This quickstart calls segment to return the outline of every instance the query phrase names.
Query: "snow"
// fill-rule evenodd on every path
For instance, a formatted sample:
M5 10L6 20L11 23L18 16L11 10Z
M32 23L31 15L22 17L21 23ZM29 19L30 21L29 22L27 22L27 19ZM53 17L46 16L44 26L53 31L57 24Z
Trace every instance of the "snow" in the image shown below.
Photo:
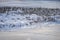
M44 26L42 27L49 25L54 25L52 24L56 25L54 24L60 24L60 16L59 15L51 16L47 16L50 18L48 18L45 16L40 16L36 14L31 13L33 14L24 14L24 12L20 10L16 10L18 11L11 11L4 13L0 13L0 31L15 31L19 29L29 28L33 28L37 26L37 27ZM54 18L56 20L53 20ZM51 19L52 17L53 19ZM45 19L46 19L46 20L45 21Z
M21 27L29 26L35 23L33 21L32 19L34 18L34 21L36 18L33 15L28 15L28 14L27 15L21 15L21 14L19 14L19 12L16 11L11 11L7 13L4 13L4 14L0 13L0 30L3 30L4 31L4 30L7 30L7 31L13 28L14 29L15 28L17 29L17 28L21 28ZM30 17L30 20L28 20L28 17ZM30 22L32 23L30 24ZM28 15L28 16L27 15ZM28 28L28 27L27 28Z

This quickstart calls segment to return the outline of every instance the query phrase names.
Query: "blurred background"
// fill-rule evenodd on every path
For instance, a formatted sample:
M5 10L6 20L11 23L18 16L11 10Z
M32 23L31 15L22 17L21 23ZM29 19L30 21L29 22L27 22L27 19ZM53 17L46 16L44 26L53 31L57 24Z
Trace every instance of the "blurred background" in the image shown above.
M0 0L0 2L4 2L11 1L60 1L60 0Z

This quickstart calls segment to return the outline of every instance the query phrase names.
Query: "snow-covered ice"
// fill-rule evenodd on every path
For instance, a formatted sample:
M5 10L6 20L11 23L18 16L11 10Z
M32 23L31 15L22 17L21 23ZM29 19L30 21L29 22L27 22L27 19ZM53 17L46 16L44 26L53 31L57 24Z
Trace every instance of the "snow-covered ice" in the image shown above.
M35 21L37 21L37 17L40 17L35 14L29 15L30 14L24 15L23 14L16 11L11 11L7 13L0 13L0 30L11 30L13 27L13 29L17 28L15 29L19 28L23 27L21 28L25 27L28 28L30 26L35 24L34 20Z
M46 17L48 16L41 16L31 13L33 14L24 14L23 11L19 10L15 11L11 11L4 13L0 13L0 31L14 31L19 29L28 28L34 28L34 26L38 25L42 26L45 25L58 24L56 23L60 24L60 16L59 15L51 16Z

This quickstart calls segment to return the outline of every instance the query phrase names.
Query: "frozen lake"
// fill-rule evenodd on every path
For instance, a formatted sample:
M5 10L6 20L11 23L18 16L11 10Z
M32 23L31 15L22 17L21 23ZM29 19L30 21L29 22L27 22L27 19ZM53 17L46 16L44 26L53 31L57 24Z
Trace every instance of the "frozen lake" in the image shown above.
M10 1L6 2L0 2L0 7L7 6L14 7L32 7L35 8L33 7L37 8L36 7L49 8L60 8L60 2L58 1ZM11 6L11 5L12 5L13 6Z
M17 32L0 32L0 40L60 40L60 25L53 25L51 26L50 26L46 27L48 26L44 27L46 26L40 28L28 29L23 29Z
M47 10L49 14L45 15L45 13L46 11L45 11L42 9L43 11L41 11L43 13L43 15L37 15L37 14L33 14L32 12L31 14L25 14L22 10L16 10L16 11L13 11L12 10L8 12L7 10L5 13L0 13L0 40L60 40L60 10L59 9L60 9L60 2L57 2L55 1L55 2L52 1L52 2L46 2L45 0L43 3L42 1L35 1L35 2L33 2L31 1L29 2L27 1L25 2L23 1L21 2L22 1L18 2L18 1L14 1L14 2L2 2L0 3L0 7L5 7L5 6L8 6L8 7L26 7L26 8L38 8L38 7L42 7L42 8L48 8L50 11ZM52 15L51 16L49 12L53 12L51 13ZM51 11L49 8L51 8L53 10ZM56 9L55 11L54 9ZM57 12L57 10L59 11ZM43 11L45 12L43 13ZM40 12L40 11L37 11ZM30 12L28 11L28 12ZM12 5L12 6L11 6ZM57 8L57 9L56 9ZM0 10L1 11L1 10ZM30 10L31 11L31 10ZM34 11L35 12L35 11ZM53 11L54 11L54 12ZM48 16L49 15L49 16Z

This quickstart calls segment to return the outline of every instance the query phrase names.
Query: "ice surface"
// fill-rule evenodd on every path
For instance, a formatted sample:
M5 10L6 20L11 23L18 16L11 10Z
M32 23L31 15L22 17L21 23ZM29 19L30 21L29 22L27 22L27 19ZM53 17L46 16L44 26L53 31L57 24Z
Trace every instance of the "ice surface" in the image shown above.
M60 8L60 2L56 1L12 1L8 2L0 2L0 7L8 6L12 7L36 7L49 8ZM11 6L11 5L12 5L13 6Z

